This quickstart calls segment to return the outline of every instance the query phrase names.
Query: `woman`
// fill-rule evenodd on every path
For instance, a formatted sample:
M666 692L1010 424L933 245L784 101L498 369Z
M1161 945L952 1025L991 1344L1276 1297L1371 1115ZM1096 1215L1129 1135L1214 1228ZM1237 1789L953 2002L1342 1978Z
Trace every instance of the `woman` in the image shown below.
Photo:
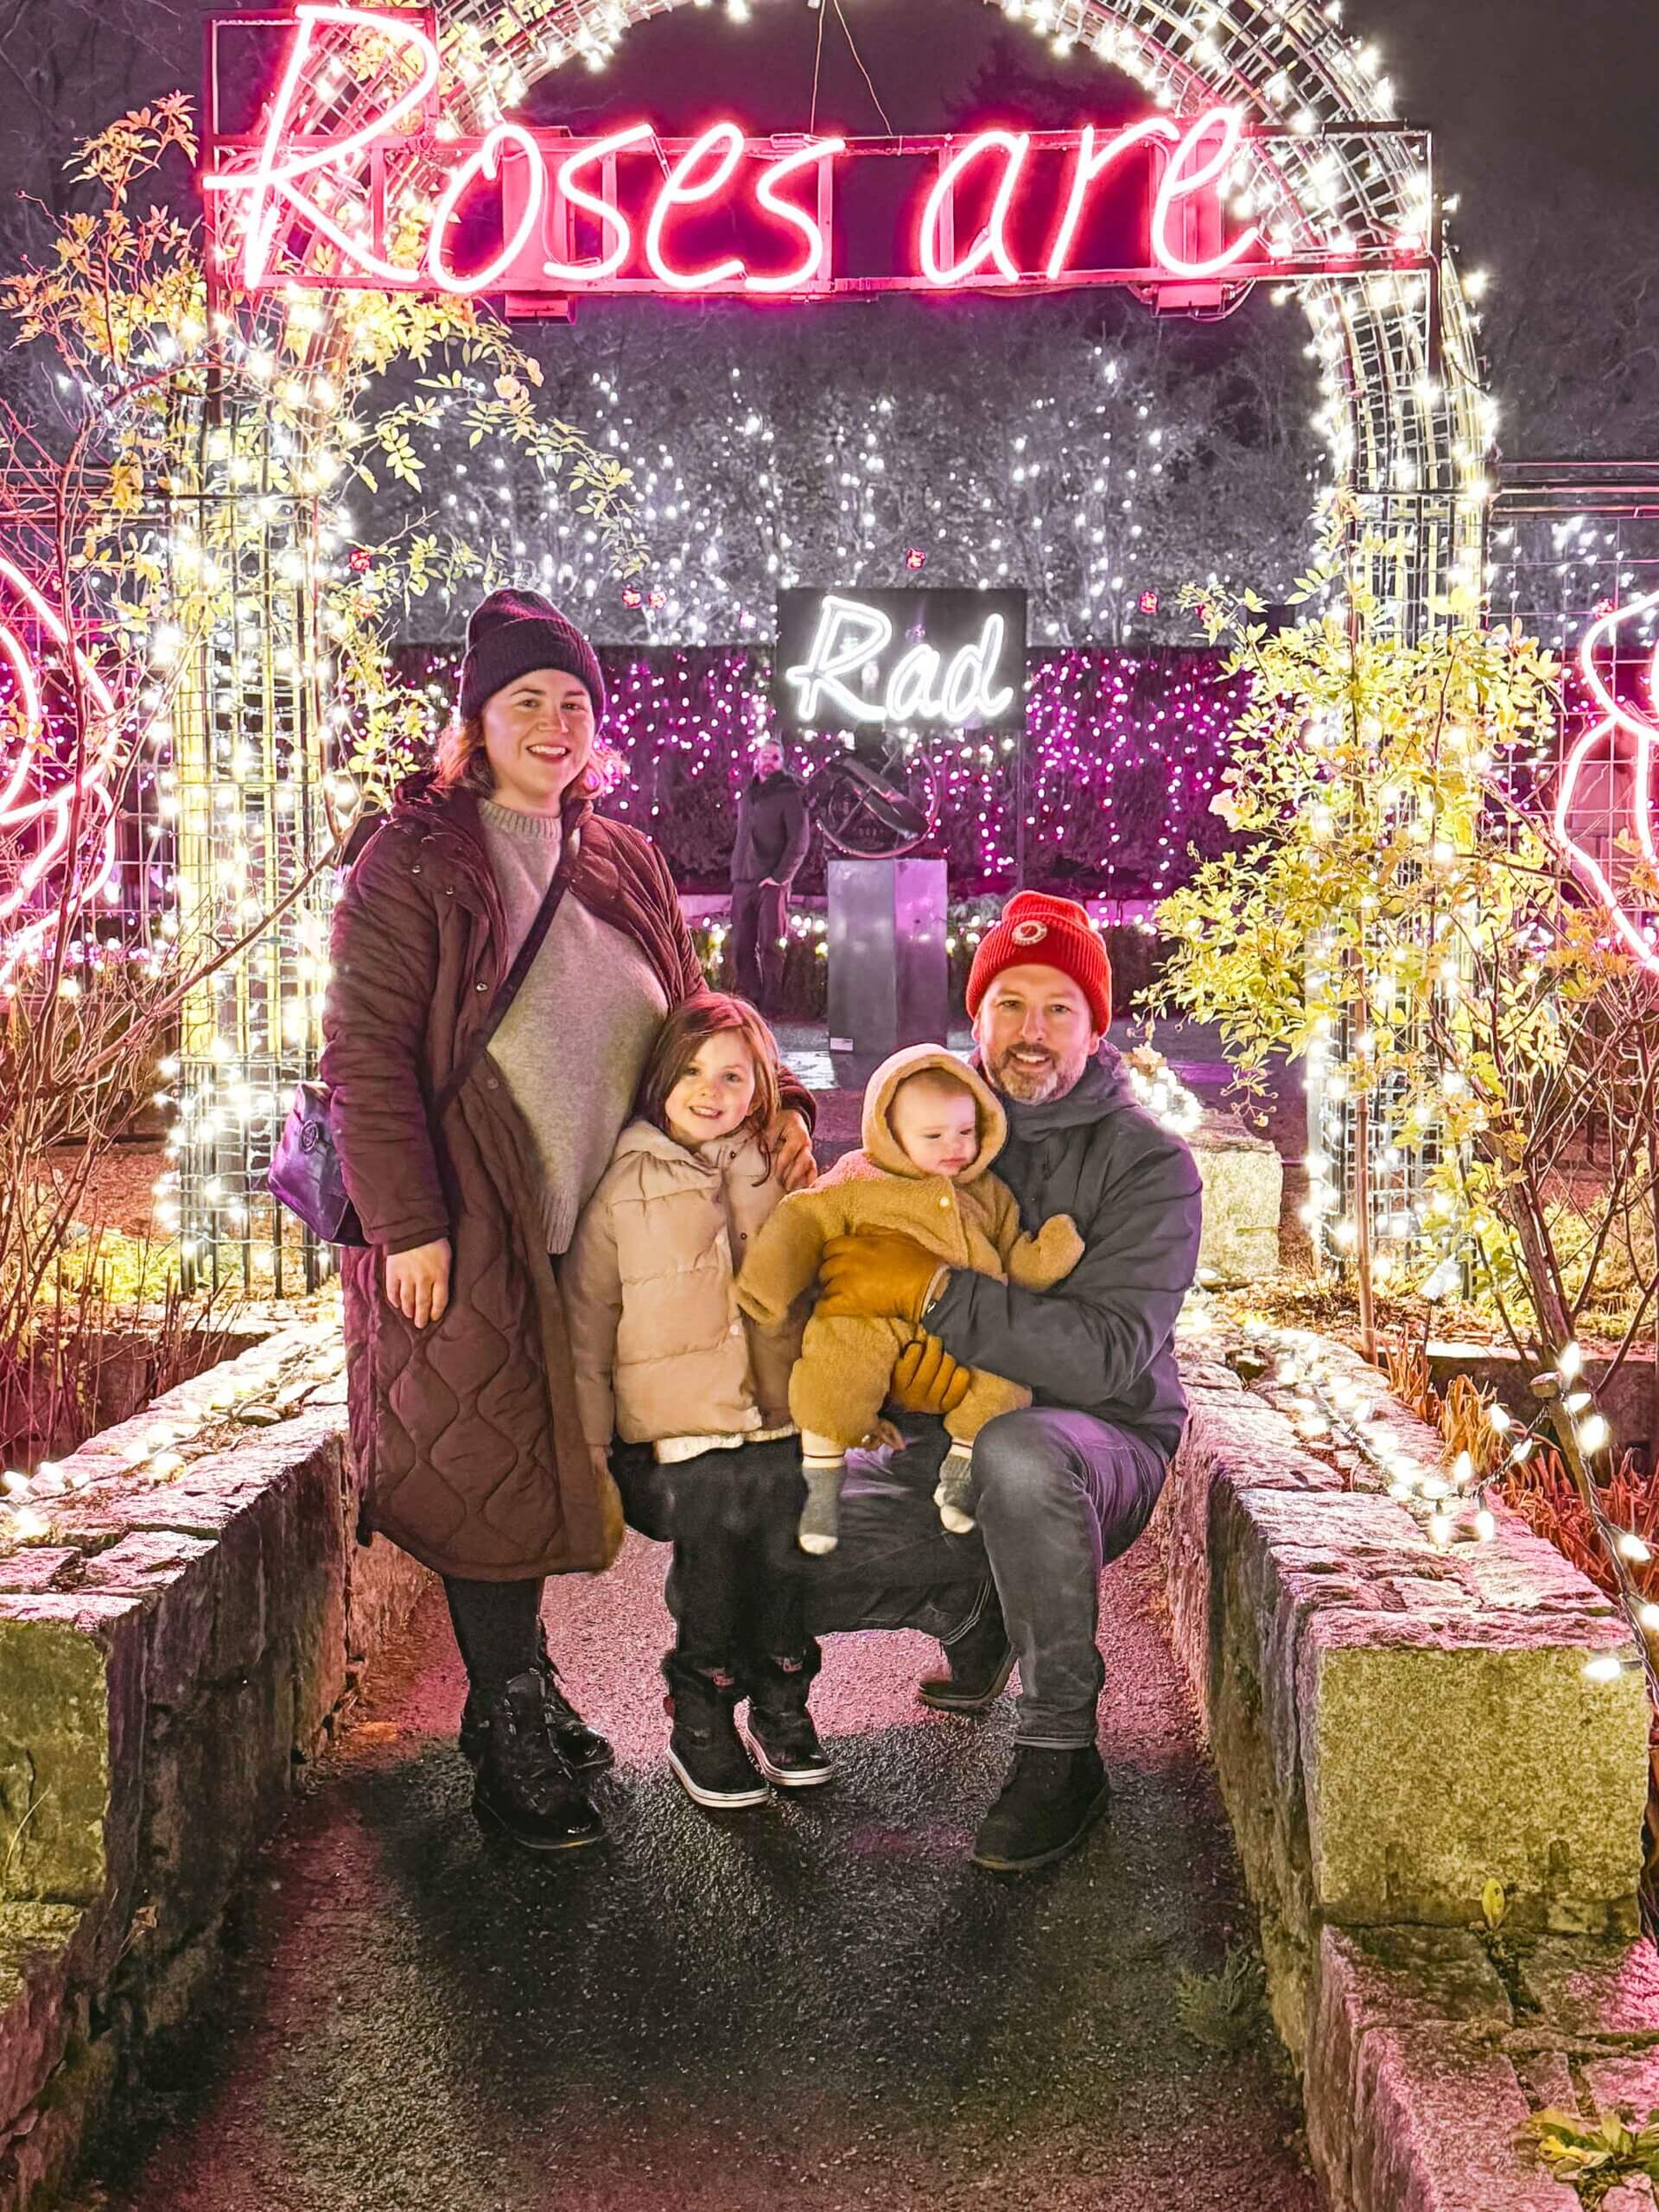
M470 1686L461 1741L475 1770L474 1808L530 1849L558 1849L597 1840L604 1831L583 1780L613 1758L560 1692L539 1629L544 1577L608 1567L622 1540L620 1503L584 1446L555 1265L607 1164L664 1015L705 985L665 861L645 835L591 811L607 761L595 742L606 692L589 642L539 594L498 591L469 621L456 723L441 744L435 772L412 779L352 870L335 916L322 1061L345 1180L368 1243L342 1255L352 1435L363 1493L363 1533L380 1532L442 1575ZM567 888L506 1014L453 1096L431 1108L472 1047L564 859ZM789 1077L773 1135L785 1181L797 1188L812 1181L810 1096Z

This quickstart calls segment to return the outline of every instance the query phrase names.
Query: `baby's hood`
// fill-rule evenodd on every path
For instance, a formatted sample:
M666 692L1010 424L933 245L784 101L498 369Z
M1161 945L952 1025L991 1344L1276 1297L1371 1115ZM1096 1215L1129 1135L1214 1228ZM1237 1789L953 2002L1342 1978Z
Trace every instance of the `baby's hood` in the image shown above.
M963 1060L940 1046L925 1044L901 1048L877 1067L866 1089L861 1122L861 1146L874 1165L888 1173L918 1179L920 1173L904 1153L892 1130L888 1115L899 1084L925 1069L938 1068L966 1085L977 1102L981 1147L959 1179L965 1183L984 1173L1004 1146L1007 1122L1001 1105L982 1077Z

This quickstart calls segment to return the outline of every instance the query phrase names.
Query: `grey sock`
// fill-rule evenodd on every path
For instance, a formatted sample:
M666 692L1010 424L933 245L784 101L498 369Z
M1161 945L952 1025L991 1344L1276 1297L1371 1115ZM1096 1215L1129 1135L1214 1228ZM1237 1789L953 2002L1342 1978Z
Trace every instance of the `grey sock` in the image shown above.
M953 1446L942 1464L934 1497L944 1526L951 1533L966 1534L975 1527L975 1496L970 1453L966 1447Z
M807 1499L798 1525L798 1540L803 1550L820 1555L835 1549L838 1541L838 1505L844 1463L817 1464L807 1460L804 1468L807 1486Z

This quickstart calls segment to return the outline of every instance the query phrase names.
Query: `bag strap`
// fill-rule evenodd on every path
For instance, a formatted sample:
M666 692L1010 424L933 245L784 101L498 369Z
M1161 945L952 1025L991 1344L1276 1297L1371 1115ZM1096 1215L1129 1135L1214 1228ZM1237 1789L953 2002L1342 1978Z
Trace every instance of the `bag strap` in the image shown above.
M433 1108L434 1121L439 1120L464 1085L505 1017L537 957L574 874L577 858L575 836L567 834L557 868L531 925L463 1058L436 1093Z

